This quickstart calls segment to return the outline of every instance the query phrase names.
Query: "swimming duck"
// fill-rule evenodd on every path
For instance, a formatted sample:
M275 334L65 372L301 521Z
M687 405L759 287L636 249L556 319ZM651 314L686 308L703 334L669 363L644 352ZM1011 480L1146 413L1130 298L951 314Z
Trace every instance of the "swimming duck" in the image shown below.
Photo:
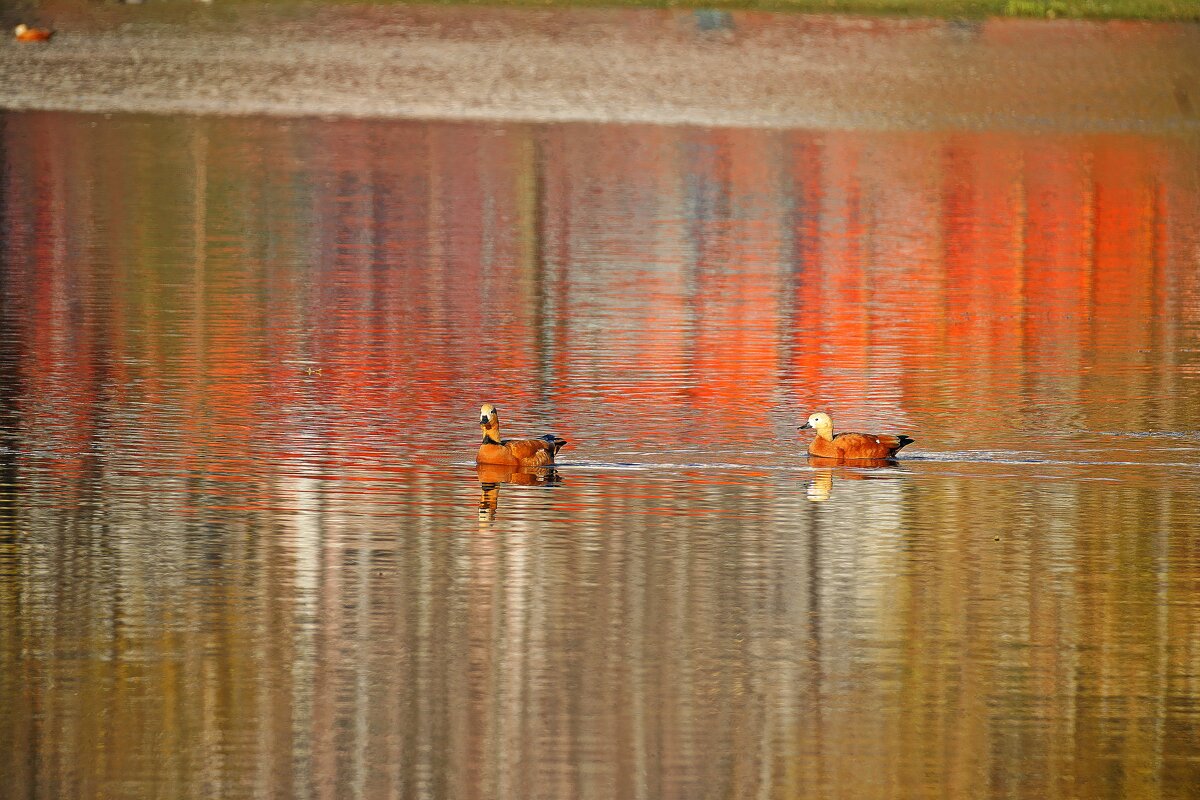
M54 32L48 29L31 27L23 23L17 25L14 30L14 35L17 40L22 42L31 41L47 41L52 37Z
M809 446L808 453L813 456L834 459L840 461L889 459L894 458L897 451L914 441L910 437L903 435L878 435L847 432L834 435L832 418L824 412L818 412L809 416L806 423L797 429L801 431L809 429L815 430L817 436Z
M483 431L483 440L478 451L477 464L489 464L513 466L535 467L553 465L556 453L568 442L551 434L534 439L511 439L505 440L500 438L497 409L489 403L482 406L480 412L480 424Z

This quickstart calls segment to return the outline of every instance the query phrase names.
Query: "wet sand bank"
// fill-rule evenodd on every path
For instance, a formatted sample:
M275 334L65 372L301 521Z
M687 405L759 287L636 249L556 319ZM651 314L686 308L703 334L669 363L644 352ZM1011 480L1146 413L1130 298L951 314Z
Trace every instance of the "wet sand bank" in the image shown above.
M180 20L148 19L135 13L54 21L59 33L49 45L0 44L1 106L11 109L152 113L310 115L527 121L637 122L758 127L1196 132L1200 120L1200 24L995 20L973 22L658 10L546 10L449 7L353 8L284 15L254 10Z

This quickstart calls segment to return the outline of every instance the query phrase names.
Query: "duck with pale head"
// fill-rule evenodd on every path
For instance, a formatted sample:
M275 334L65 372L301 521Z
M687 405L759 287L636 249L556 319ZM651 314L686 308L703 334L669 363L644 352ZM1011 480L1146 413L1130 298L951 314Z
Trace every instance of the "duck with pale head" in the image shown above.
M555 456L559 450L567 444L565 440L550 433L534 439L502 439L500 433L498 411L494 405L487 403L482 406L480 412L480 425L483 431L483 439L477 454L477 464L529 467L539 467L553 465Z

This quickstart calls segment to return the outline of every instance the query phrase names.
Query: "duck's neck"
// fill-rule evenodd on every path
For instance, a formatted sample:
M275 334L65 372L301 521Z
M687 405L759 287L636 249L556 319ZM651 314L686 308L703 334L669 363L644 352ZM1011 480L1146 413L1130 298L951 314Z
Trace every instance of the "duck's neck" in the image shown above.
M832 441L834 437L833 434L833 428L831 424L825 424L815 428L815 431L819 437L828 441Z
M501 442L498 421L490 425L483 428L483 444L495 444L499 445Z

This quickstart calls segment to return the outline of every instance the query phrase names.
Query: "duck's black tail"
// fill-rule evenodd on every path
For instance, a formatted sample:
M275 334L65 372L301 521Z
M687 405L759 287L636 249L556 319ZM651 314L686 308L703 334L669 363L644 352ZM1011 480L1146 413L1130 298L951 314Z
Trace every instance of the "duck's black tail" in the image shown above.
M896 449L898 450L914 442L916 440L906 435L898 435L899 444Z
M567 444L567 440L561 438L551 434L546 434L539 438L550 443L552 449L552 453L556 455L559 450Z

